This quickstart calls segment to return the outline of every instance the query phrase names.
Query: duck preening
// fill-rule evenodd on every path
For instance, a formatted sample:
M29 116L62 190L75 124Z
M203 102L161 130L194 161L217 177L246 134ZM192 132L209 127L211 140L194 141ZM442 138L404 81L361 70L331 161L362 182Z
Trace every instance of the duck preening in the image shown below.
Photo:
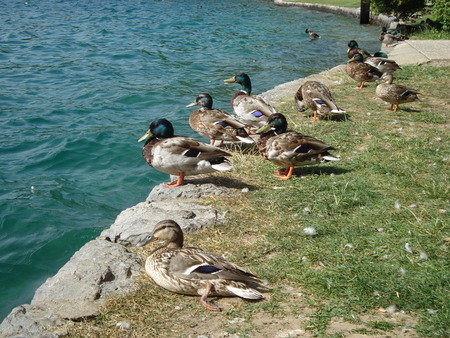
M197 140L193 138L181 136L175 136L173 125L167 119L157 119L151 123L146 134L141 137L138 142L148 139L142 149L142 154L146 162L155 169L170 175L174 175L179 176L178 180L167 184L166 187L176 187L183 184L185 176L211 173L217 171L223 171L230 170L234 167L227 157L232 155L218 148Z
M300 86L294 97L296 106L299 111L304 111L306 107L313 111L312 123L316 121L323 116L331 116L337 114L343 114L346 112L337 106L328 87L322 83L317 81L308 81Z
M158 285L170 291L181 294L201 296L200 303L207 309L213 311L220 311L219 307L207 298L209 296L237 296L249 300L261 300L265 298L261 292L270 291L258 277L246 271L242 268L220 256L205 251L199 248L191 247L183 247L184 238L182 229L174 220L163 220L156 225L152 233L137 245L142 246L155 241L165 241L164 245L152 251L146 260L145 271Z

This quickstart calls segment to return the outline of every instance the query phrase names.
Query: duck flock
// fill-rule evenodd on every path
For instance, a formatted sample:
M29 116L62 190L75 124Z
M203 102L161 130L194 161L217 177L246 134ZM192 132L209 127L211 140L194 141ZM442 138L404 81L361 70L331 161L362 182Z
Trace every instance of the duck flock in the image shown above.
M291 179L295 167L331 161L339 161L338 157L332 155L333 147L316 138L297 131L289 130L286 118L259 95L253 95L250 77L245 73L240 73L223 81L227 84L237 83L242 87L231 99L232 115L223 110L213 108L213 98L207 93L200 93L188 107L199 106L189 117L189 126L200 135L210 140L208 144L190 137L175 135L173 125L167 119L161 118L153 121L145 135L140 138L140 142L146 140L142 150L143 157L148 164L157 170L170 175L178 176L177 180L165 185L170 188L182 185L186 176L231 170L233 165L229 158L232 155L223 149L224 142L239 143L255 143L259 153L265 158L283 169L274 172L275 177L281 180ZM145 270L158 285L176 293L201 296L200 303L209 310L220 311L219 307L207 298L210 296L237 296L245 299L258 300L265 298L261 292L269 290L259 278L219 256L209 253L197 248L183 247L183 233L179 225L172 220L165 220L158 223L152 232L139 246L155 241L164 241L165 245L152 251L145 264ZM358 46L355 40L348 42L346 73L359 84L356 89L363 89L365 82L381 81L376 88L377 96L391 105L390 110L396 112L400 104L418 100L418 91L393 83L393 73L402 68L394 61L389 59L385 53L378 52L373 55ZM295 105L300 112L309 109L313 112L312 123L323 117L344 116L345 111L336 104L328 87L317 81L308 81L302 84L294 96ZM306 29L311 38L319 38L316 33ZM387 33L383 32L383 43Z

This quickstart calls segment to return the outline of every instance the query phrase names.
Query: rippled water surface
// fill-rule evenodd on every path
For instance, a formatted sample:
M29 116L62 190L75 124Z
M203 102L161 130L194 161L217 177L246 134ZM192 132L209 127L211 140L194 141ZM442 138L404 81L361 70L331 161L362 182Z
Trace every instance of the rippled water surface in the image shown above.
M137 141L154 118L165 117L173 122L177 133L197 137L189 128L187 121L190 110L184 107L201 92L208 92L214 97L215 107L229 110L229 100L238 86L223 86L223 80L242 70L251 75L254 93L266 91L279 84L330 68L346 61L346 44L352 37L366 48L375 51L379 46L376 27L359 27L357 19L291 8L276 7L272 3L252 0L185 0L181 1L159 0L136 1L50 0L10 1L0 0L0 204L0 319L16 305L30 302L35 289L58 270L80 247L110 225L120 211L144 200L152 187L169 177L152 169L143 161ZM303 31L310 27L321 34L321 39L311 42Z

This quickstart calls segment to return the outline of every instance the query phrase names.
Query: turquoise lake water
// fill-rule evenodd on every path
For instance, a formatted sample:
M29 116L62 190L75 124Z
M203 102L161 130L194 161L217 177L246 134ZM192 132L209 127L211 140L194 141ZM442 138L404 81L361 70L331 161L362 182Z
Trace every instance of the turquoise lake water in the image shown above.
M183 0L111 1L29 0L27 5L24 1L0 1L0 180L0 319L7 315L14 306L30 302L36 288L58 271L83 244L99 235L102 230L110 226L119 212L144 200L153 186L169 178L148 166L141 157L141 146L137 141L154 118L163 117L173 121L177 134L201 138L189 128L187 121L191 108L184 108L201 92L208 92L214 97L215 107L230 111L229 100L238 89L237 85L223 85L223 80L243 71L250 75L255 93L266 91L277 85L333 67L346 61L346 43L353 38L370 51L376 51L380 46L377 27L360 26L357 19L294 8L277 7L270 2L251 0ZM322 35L319 40L309 41L305 28L310 28Z

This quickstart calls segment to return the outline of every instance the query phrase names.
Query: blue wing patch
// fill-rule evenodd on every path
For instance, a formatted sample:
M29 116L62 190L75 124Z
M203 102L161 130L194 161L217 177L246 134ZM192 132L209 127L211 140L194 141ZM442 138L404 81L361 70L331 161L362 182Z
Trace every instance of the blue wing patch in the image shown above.
M183 155L189 157L198 157L201 152L202 151L200 151L196 149L190 149L186 151Z
M314 99L312 100L319 104L324 105L326 104L323 100L319 99Z
M214 266L211 266L207 265L205 266L201 266L197 268L194 270L195 272L204 273L213 273L219 271L220 269Z
M294 151L297 153L307 153L312 149L309 145L305 144L300 146Z
M258 117L258 118L263 116L263 113L260 111L256 110L250 114L256 117Z
M230 124L229 123L225 121L221 121L221 122L214 123L220 125L224 127L230 126Z

